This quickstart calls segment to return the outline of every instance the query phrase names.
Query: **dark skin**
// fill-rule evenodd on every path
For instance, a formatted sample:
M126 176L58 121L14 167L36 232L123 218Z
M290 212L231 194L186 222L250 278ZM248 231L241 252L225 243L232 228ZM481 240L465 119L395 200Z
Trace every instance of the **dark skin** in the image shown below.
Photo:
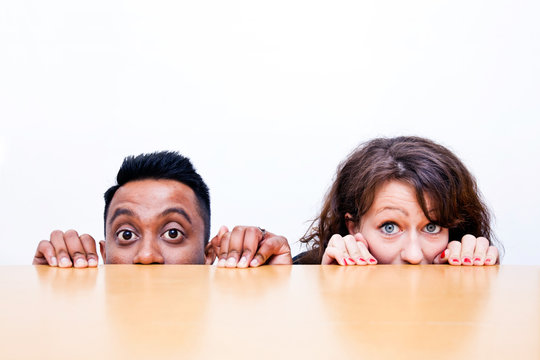
M100 241L100 251L105 264L211 264L217 256L221 259L236 259L227 263L227 267L256 267L265 263L272 264L292 264L290 249L286 238L267 232L264 237L257 227L235 227L231 232L224 226L204 249L204 223L199 211L196 196L190 187L174 180L161 180L148 179L129 182L118 189L110 204L105 225L106 233L105 241ZM64 232L57 230L52 233L49 241L44 240L39 243L33 262L34 265L43 265L84 268L97 266L98 262L95 240L87 234L79 235L74 229ZM244 263L242 257L247 258Z

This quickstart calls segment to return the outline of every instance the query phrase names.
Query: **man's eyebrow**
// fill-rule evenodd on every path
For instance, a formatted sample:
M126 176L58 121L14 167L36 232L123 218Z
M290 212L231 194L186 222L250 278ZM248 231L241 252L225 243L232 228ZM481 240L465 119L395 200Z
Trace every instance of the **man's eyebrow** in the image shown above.
M169 214L174 213L178 214L182 216L187 220L189 224L192 224L191 218L190 217L185 210L181 208L176 207L174 208L169 208L162 212L161 215L161 216L165 216Z
M409 216L409 213L404 209L398 207L394 207L386 206L388 207L384 207L378 210L376 214L378 214L386 210L389 210L398 211L402 213L406 216Z
M120 215L134 216L134 214L131 210L124 208L119 208L117 209L116 209L111 218L109 222L109 225L111 225L117 217L122 216Z

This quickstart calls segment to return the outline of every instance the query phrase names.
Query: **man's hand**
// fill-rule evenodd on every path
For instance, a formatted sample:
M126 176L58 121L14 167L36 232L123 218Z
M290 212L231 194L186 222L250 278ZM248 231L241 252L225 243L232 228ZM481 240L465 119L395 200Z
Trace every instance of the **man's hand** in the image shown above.
M62 268L72 267L80 268L93 267L97 267L98 263L98 258L95 240L88 234L79 235L75 230L69 230L65 232L54 230L50 236L50 240L44 240L39 243L32 264L35 265L41 265L58 266Z
M273 265L282 264L292 264L292 260L291 251L287 239L253 226L237 226L230 232L227 227L222 226L217 234L208 244L205 249L206 264L212 264L217 256L218 260L218 267L239 268L256 267L265 264Z

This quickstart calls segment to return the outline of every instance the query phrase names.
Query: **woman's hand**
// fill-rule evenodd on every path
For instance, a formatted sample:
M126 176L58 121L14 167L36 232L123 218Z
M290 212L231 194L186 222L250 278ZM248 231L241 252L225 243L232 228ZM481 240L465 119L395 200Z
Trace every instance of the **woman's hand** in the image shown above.
M433 260L435 264L440 264L447 263L451 265L464 265L469 266L473 265L477 266L488 265L494 265L498 263L499 257L498 249L494 246L490 246L489 241L483 237L475 237L472 235L464 235L460 243L459 241L453 241L449 242L447 248Z
M330 264L349 265L362 265L377 264L377 260L369 253L367 242L361 233L358 233L354 235L347 235L343 237L337 233L331 237L323 256L321 264L324 265Z

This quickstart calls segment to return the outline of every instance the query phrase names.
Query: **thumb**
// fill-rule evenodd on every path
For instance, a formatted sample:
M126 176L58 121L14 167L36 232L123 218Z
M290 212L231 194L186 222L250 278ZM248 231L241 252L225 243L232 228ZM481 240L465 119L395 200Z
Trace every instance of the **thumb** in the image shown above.
M434 264L444 264L448 262L449 249L445 249L445 250L434 258L433 263Z
M369 245L367 241L364 236L360 233L356 233L354 236L357 242L362 242L366 247L369 251Z

